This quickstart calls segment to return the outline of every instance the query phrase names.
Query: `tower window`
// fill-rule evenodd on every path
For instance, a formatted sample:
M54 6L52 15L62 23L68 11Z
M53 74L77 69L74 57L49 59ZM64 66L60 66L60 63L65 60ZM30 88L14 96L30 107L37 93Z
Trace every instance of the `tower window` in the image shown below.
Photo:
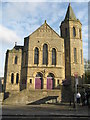
M14 74L12 72L11 77L11 82L13 85L14 81Z
M32 79L30 79L30 84L32 84Z
M81 29L79 29L79 36L81 40Z
M54 47L52 50L52 65L56 65L56 49Z
M57 82L58 86L59 84L59 79Z
M17 64L17 59L18 59L16 55L15 58L15 62L13 63Z
M16 84L18 84L19 78L19 74L17 72L16 77Z
M46 65L48 64L48 46L49 45L45 44L43 46L43 64Z
M67 38L67 28L65 28L65 35Z
M76 35L76 31L74 26L73 28L73 37L77 36Z
M77 61L77 52L75 47L74 49L74 63L78 62Z
M37 65L39 64L39 51L37 47L36 47L34 51L34 64L38 64Z
M81 53L81 65L82 63L82 50L80 51Z

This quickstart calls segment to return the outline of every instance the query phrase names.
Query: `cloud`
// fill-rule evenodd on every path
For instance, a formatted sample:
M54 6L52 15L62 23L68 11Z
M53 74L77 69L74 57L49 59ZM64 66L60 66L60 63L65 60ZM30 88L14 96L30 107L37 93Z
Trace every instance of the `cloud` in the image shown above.
M83 11L79 11L77 14L77 18L79 18L82 22L83 18L84 18L84 19L88 17L88 9L87 8L83 8ZM88 6L87 5L87 7L88 7ZM87 13L87 14L86 15L86 13Z
M60 4L58 6L58 3L53 3L55 4L51 3L12 3L8 4L10 3L4 4L4 2L2 6L3 14L2 18L3 20L3 25L15 31L17 35L25 37L23 36L25 36L29 34L34 30L36 30L31 28L35 28L32 26L39 26L43 23L46 19L51 26L52 26L57 24L57 22L59 27L59 25L60 19L63 18L63 13L64 15L65 11L64 7ZM61 11L59 10L62 9ZM21 32L18 32L19 31Z
M89 0L12 0L14 1L10 0L3 0L3 2L89 2Z
M87 46L88 48L88 26L86 25L84 26L82 26L82 32L83 44L84 47L83 48Z
M1 25L0 26L0 42L3 41L6 43L12 43L16 41L19 42L21 41L21 38L18 36L17 36L15 32Z

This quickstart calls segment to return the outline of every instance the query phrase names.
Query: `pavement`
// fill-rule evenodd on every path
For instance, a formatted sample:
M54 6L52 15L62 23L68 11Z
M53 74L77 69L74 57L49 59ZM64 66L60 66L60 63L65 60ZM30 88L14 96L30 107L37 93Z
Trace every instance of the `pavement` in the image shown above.
M59 119L62 120L67 120L65 119L70 120L68 119L73 120L78 118L78 120L80 119L81 120L81 119L84 120L90 120L90 108L87 106L85 106L77 105L76 108L73 108L73 105L70 106L69 104L42 104L40 105L16 105L18 106L14 105L13 106L7 105L2 105L2 116L3 120L7 119L10 120L10 118L13 119L13 118L15 119L16 117L16 120L18 119L22 120L20 119L30 119L31 117L31 120L34 119L36 120L36 118L39 120L42 118L44 119L47 118L51 120L51 118L54 119L58 118L57 119L61 118Z

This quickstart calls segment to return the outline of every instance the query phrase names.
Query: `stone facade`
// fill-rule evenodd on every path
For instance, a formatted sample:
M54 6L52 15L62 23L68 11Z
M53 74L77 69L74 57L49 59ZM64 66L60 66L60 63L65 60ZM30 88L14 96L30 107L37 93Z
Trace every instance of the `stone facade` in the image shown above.
M42 90L46 90L46 92L48 88L48 84L47 80L49 79L53 79L52 83L53 85L54 86L49 89L49 91L60 89L60 100L61 98L61 91L60 87L62 84L62 80L67 79L73 80L71 79L74 78L75 74L78 74L78 76L80 79L81 80L84 73L83 56L82 36L82 32L81 29L82 25L78 19L77 20L73 12L71 5L69 4L65 19L62 22L60 27L61 31L61 36L56 33L46 22L30 35L24 39L24 46L17 46L16 44L12 50L8 50L6 54L5 73L4 87L5 91L10 93L11 94L15 92L15 91L19 92L19 91L24 89L31 90L31 91L36 89L36 79L40 80L41 78L41 84L40 82L41 88ZM48 47L48 64L43 64L43 46L46 44ZM38 64L35 64L34 61L35 52L35 48L38 48L39 52L38 57L39 55L39 59ZM56 63L54 66L52 63L52 51L53 47L56 51ZM37 74L42 75L38 77L37 78ZM16 56L17 56L16 64L15 62ZM17 74L18 72L18 76L17 78ZM12 74L13 72L13 76Z
M19 85L21 77L22 76L20 76L22 59L22 48L24 48L20 46L16 46L11 50L7 50L6 55L5 71L4 83L4 87L5 91L9 92L12 91L20 91L20 83ZM14 76L14 80L12 85L11 81L11 76L12 72ZM18 72L18 75L19 73L18 84L16 84L16 76ZM17 59L17 64L15 64L15 58L17 55L18 61Z

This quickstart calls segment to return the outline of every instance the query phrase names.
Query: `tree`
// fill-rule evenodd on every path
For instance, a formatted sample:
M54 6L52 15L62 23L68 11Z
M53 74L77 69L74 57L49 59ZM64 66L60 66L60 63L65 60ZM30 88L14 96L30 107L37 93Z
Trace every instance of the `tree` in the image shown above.
M85 69L85 82L86 84L90 84L90 60L88 60L87 64L88 62L87 67L87 69ZM85 65L86 67L86 62Z

